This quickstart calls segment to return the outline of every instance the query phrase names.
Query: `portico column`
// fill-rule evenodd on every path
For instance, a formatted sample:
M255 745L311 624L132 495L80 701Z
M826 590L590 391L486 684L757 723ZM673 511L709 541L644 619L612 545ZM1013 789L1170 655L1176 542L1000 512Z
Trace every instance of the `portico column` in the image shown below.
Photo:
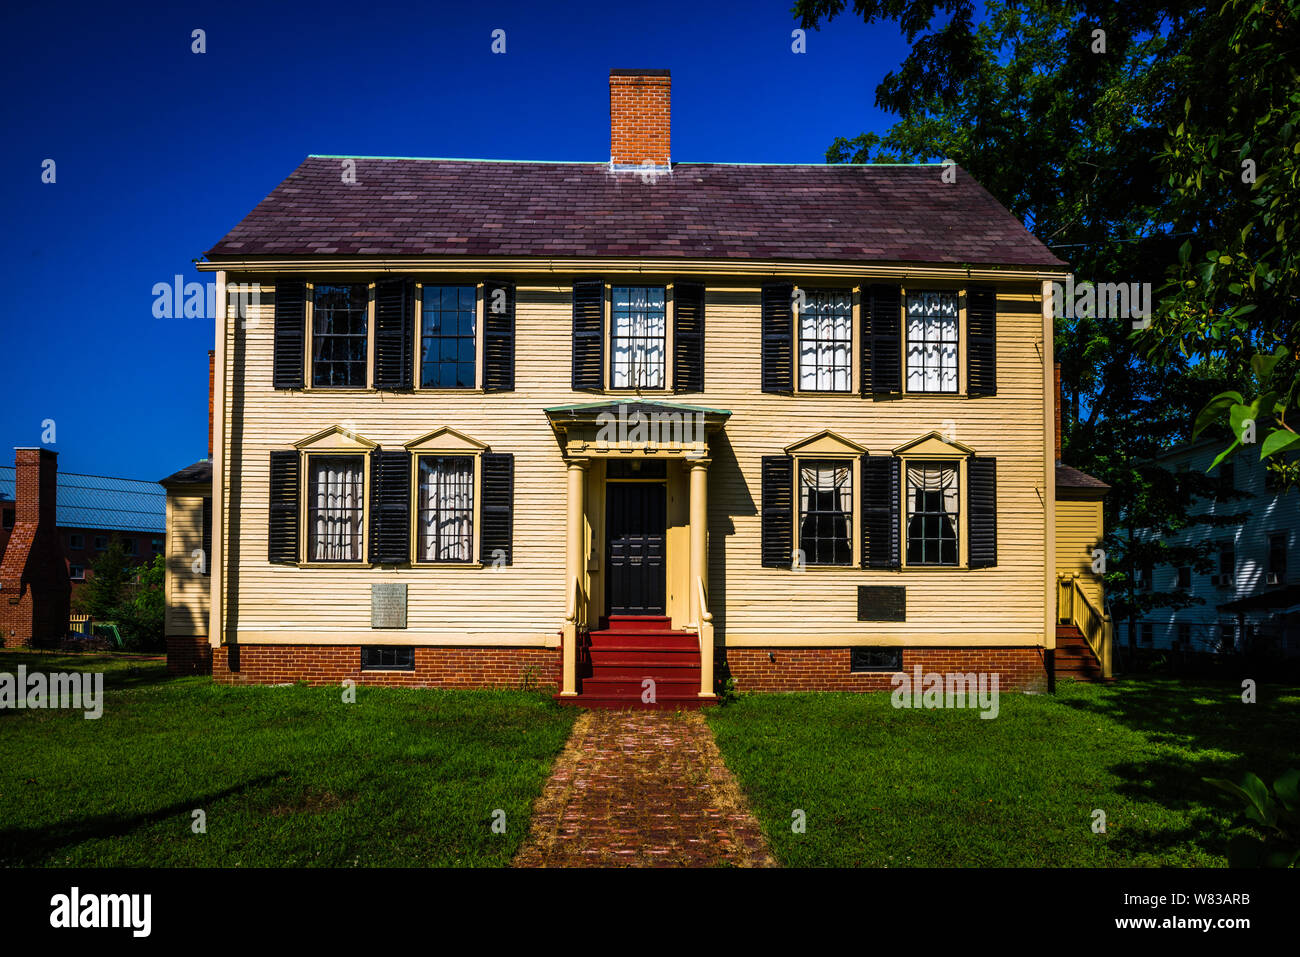
M587 460L573 459L567 462L567 532L565 593L566 597L566 619L564 629L562 695L576 695L577 632L583 610L580 604L572 604L575 600L573 594L575 581L582 583L585 573L585 493Z
M707 553L707 480L709 459L694 459L687 462L689 469L689 537L690 613L691 623L697 627L701 626L701 611L699 605L699 591L696 584L697 579L707 585L708 558Z

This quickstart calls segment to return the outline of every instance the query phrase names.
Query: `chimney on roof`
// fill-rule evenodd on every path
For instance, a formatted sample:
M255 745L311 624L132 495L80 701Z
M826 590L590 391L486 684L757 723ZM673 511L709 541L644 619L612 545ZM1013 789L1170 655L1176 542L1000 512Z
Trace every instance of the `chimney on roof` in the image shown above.
M610 75L611 165L615 167L669 167L670 161L671 80L669 70L629 69L611 69Z
M1062 461L1062 398L1061 365L1058 361L1054 365L1055 387L1055 462L1059 465Z
M11 647L40 645L55 646L67 634L71 589L68 569L57 530L57 453L47 448L20 448L15 450L15 523L0 563L0 645Z
M209 405L208 428L208 448L207 457L210 462L213 457L213 433L214 423L213 418L214 402L215 350L208 350L209 366Z

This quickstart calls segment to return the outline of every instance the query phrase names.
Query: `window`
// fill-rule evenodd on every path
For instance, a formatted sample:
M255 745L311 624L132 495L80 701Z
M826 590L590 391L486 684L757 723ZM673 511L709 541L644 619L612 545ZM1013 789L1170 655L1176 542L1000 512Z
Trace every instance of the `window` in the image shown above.
M802 300L799 309L799 389L807 391L851 391L852 323L852 292L848 290L801 290Z
M408 647L386 646L361 646L361 670L414 670L414 648Z
M307 506L308 535L307 560L314 562L346 562L363 560L364 474L364 456L308 456L309 480Z
M1181 566L1176 569L1176 588L1181 589L1186 589L1191 587L1191 569L1187 566Z
M1153 645L1153 624L1143 622L1140 627L1141 641L1142 645Z
M1218 566L1220 584L1224 587L1231 587L1235 582L1236 574L1235 547L1231 544L1221 546L1219 553Z
M1268 536L1268 573L1267 584L1282 584L1286 583L1287 563L1287 536L1284 532Z
M154 557L163 553L164 540L159 538L153 538L151 541L151 552Z
M369 291L366 283L340 285L316 285L313 292L312 345L312 383L314 387L335 388L365 388L367 384L367 358Z
M7 529L11 529L15 526L16 514L15 509L5 509L3 512L3 528Z
M1146 565L1138 569L1137 586L1138 590L1145 591L1150 591L1153 587L1153 569L1151 565Z
M800 461L799 475L800 497L799 546L807 565L848 565L852 563L852 463L848 461L809 461Z
M1227 623L1220 625L1219 652L1230 652L1234 650L1235 646L1235 628L1233 624Z
M470 562L473 554L474 465L473 456L420 456L418 460L418 507L416 519L417 559L423 562Z
M69 568L70 572L70 579L74 581L85 581L85 571L84 566L77 564L70 564Z
M611 388L666 389L666 292L664 287L638 287L614 286L612 290L612 311Z
M958 526L959 470L956 464L928 463L908 463L907 468L906 493L907 561L908 565L958 565Z
M906 324L907 392L957 393L958 389L958 355L959 311L957 294L949 292L908 293Z
M84 550L85 545L84 540L84 535L80 534L70 534L68 540L70 550Z
M135 538L128 537L120 540L123 551L130 556L134 556L138 554L138 544Z
M902 648L884 649L856 647L851 649L850 673L875 672L896 672L902 670Z
M96 551L105 551L108 547L108 536L95 536L93 541L94 547Z
M1191 628L1189 624L1179 624L1177 627L1177 635L1175 647L1184 650L1189 650L1190 644Z
M475 286L426 286L422 288L421 307L421 388L471 389L477 386L477 291Z

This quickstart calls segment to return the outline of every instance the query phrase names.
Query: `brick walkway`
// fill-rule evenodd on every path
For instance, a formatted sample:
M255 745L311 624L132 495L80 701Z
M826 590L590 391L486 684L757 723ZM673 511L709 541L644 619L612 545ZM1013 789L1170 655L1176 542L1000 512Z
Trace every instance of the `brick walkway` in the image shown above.
M531 834L514 859L514 866L776 866L768 846L734 779L723 763L708 725L699 711L584 711L577 720L571 736L534 810Z

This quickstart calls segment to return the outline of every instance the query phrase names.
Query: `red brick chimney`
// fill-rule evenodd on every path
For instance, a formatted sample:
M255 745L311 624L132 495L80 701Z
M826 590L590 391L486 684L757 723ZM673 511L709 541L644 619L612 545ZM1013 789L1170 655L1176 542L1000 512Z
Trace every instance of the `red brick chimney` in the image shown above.
M1061 375L1061 363L1054 363L1055 389L1055 462L1059 465L1062 461L1062 398Z
M671 81L669 70L611 69L610 76L611 164L617 167L643 166L648 163L656 167L669 167L670 159Z
M67 633L71 589L67 565L56 526L57 482L57 453L45 448L18 448L16 452L15 525L0 565L0 632L5 647L56 646Z
M207 457L210 462L213 457L213 427L215 364L215 350L208 350L209 366L209 400L208 433L208 448Z

